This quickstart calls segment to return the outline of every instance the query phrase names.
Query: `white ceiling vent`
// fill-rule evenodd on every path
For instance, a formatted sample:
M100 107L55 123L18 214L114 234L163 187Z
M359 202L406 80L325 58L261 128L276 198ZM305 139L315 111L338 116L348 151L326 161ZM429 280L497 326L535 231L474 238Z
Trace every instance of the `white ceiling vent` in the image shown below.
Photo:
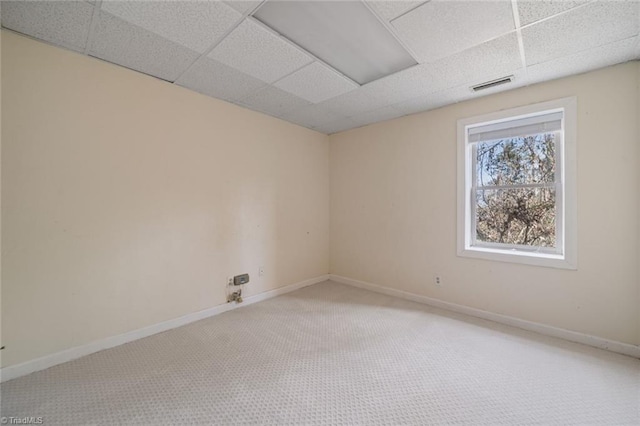
M479 84L471 87L471 89L475 92L487 89L505 84L510 83L514 80L514 76L506 76L508 77L504 77Z

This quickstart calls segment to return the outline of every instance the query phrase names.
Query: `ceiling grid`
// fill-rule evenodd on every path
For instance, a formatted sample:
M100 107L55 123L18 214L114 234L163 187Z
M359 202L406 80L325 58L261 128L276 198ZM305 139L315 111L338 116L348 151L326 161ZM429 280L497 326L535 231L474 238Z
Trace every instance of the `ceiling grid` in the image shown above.
M640 58L640 2L636 0L485 0L445 0L413 1L409 0L325 2L325 12L331 15L331 3L341 4L341 10L367 14L368 22L381 27L416 65L407 64L402 68L387 67L388 71L358 84L337 61L332 64L305 48L295 35L284 35L253 16L269 16L266 6L273 12L290 6L277 0L181 1L146 2L105 0L13 1L3 0L2 4L1 27L48 43L114 63L207 95L227 101L325 133L333 133L535 83L554 79ZM514 76L513 82L478 93L471 91L471 86L510 75ZM357 16L346 19L340 15L340 22L354 22L336 31L343 37L351 31L369 31L373 28L357 24ZM345 50L358 38L376 47L375 33L355 34L353 39L344 39ZM312 34L320 43L336 34ZM392 52L379 49L379 59ZM340 49L342 44L333 42L332 49ZM315 13L313 7L306 7L307 13ZM299 22L316 22L306 17ZM297 11L305 10L298 1Z
M94 8L91 19L90 27L84 51L83 54L88 55L92 46L95 33L95 29L98 23L102 0L97 0L94 4Z
M220 37L212 42L208 49L207 49L186 69L177 77L176 82L188 72L200 61L204 60L217 46L220 43L246 19L255 8L250 8L250 7L243 10L238 10L242 15L242 17L236 21L236 23L232 26ZM248 1L243 3L253 3ZM257 2L260 4L261 2Z
M372 11L373 14L392 35L409 54L413 58L418 62L417 56L404 40L400 37L395 29L392 24L392 20L409 12L420 6L424 2L417 2L419 1L411 2L399 1L383 2L386 3L396 4L411 3L405 7L408 7L400 15L388 20L384 18L378 13L376 13L376 8L372 4L373 2L364 1L364 3L368 9ZM374 2L377 3L383 3L381 2Z
M237 69L242 72L271 84L307 65L313 61L312 57L302 50L253 18L249 17L244 20L206 56Z
M526 76L526 59L523 40L522 37L520 17L519 14L517 0L511 0L512 9L513 13L516 32L518 40L518 44L523 68Z

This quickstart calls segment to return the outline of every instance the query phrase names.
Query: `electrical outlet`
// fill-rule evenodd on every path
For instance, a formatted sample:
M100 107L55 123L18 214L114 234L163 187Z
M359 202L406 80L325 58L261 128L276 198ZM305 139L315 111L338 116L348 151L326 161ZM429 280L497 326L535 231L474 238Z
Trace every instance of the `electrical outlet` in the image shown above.
M434 283L437 287L441 287L442 285L442 280L440 276L439 275L435 275L434 278Z
M260 266L259 269L259 271L258 275L262 277L263 275L264 277L264 266Z

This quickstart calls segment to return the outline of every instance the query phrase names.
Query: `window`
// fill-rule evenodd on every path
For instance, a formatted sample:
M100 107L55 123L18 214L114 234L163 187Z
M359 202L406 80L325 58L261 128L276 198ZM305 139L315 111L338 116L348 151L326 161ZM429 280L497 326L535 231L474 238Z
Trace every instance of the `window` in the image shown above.
M458 121L458 255L468 257L570 269L576 269L576 228L575 151L576 127L576 97L522 107Z

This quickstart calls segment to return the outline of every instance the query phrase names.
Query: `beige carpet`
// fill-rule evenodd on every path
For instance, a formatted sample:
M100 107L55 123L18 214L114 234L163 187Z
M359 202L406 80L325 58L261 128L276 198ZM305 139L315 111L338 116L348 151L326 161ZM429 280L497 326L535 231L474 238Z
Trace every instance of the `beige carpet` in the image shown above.
M42 416L45 424L113 425L118 424L288 424L292 425L357 424L640 424L640 360L539 335L330 282L320 284L93 355L2 384L1 416Z

